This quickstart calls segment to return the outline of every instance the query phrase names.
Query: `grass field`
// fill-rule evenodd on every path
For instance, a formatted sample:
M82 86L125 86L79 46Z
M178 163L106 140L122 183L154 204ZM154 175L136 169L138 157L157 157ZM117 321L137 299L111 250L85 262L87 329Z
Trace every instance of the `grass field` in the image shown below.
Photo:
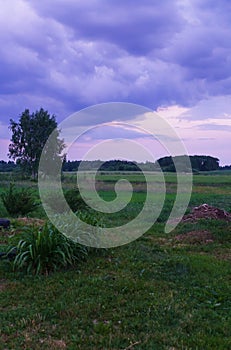
M115 248L91 251L87 259L74 268L67 269L47 275L33 276L12 272L8 263L0 260L0 349L61 349L126 350L130 349L145 350L165 349L174 350L231 349L231 266L231 227L230 223L219 220L205 219L192 223L180 223L174 231L168 234L164 233L164 227L175 199L176 179L175 174L165 174L167 192L163 209L156 223L139 239L127 245ZM188 211L195 206L206 203L231 212L231 174L219 174L194 175L193 190ZM139 174L125 175L134 186L134 192L130 203L123 211L116 214L106 214L102 216L105 225L120 225L132 219L141 210L146 197L144 178ZM120 178L121 174L100 174L98 178L99 195L108 201L115 198L114 181ZM213 239L207 242L187 240L177 240L177 236L186 235L191 232L209 232ZM70 187L74 184L74 177L69 174L64 179L63 186ZM0 179L0 192L4 191L9 180L6 176ZM45 218L45 214L41 207L29 216ZM37 192L35 183L19 181L17 185L33 187ZM7 212L0 202L0 217L7 217ZM4 251L7 238L2 231L1 246ZM13 227L17 227L17 219L12 219Z

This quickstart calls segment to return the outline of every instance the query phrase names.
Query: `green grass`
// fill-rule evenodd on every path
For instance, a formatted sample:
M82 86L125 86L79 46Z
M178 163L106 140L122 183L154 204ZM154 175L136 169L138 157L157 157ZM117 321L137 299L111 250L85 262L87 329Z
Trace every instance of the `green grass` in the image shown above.
M66 344L68 349L125 349L129 344L139 342L138 349L187 349L228 349L230 345L230 288L228 281L230 271L228 262L220 261L213 257L196 253L189 254L183 250L170 251L156 245L150 245L148 240L140 240L128 246L112 250L105 256L91 256L87 264L80 265L78 269L53 274L49 277L30 278L8 274L2 283L3 289L1 293L2 339L6 341L8 348L42 348L55 348L55 342L61 340Z
M128 245L106 250L92 250L86 262L81 262L74 268L65 268L61 271L45 276L25 276L22 272L13 273L10 269L10 264L5 261L0 262L0 310L1 314L0 349L60 349L113 350L132 349L136 350L181 349L212 349L231 349L231 335L230 331L231 315L230 263L231 233L230 223L213 220L202 220L196 223L181 223L172 233L164 234L164 224L170 212L175 196L174 191L175 187L174 178L171 173L167 178L168 188L165 204L159 219L145 235ZM190 207L206 203L231 211L231 177L221 175L195 175ZM145 197L144 191L138 191L133 194L131 203L119 215L105 216L105 222L112 225L126 222L134 216L142 207ZM209 231L213 236L213 241L207 244L193 244L178 242L173 237L192 231L205 231ZM116 197L112 189L108 189L107 178L100 178L105 182L105 189L101 188L100 195L108 201ZM136 174L130 176L136 187L141 188ZM3 250L6 236L1 236ZM17 230L17 220L14 220L15 230Z

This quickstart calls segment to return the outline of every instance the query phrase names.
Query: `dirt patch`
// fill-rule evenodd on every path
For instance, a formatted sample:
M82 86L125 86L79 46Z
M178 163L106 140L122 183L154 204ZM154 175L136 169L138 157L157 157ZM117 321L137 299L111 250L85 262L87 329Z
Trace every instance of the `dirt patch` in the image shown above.
M200 219L213 219L220 220L231 221L231 214L227 212L224 210L211 206L207 204L203 204L201 205L192 209L191 213L184 215L182 222L192 222L196 221Z
M204 230L205 231L191 231L184 234L181 234L174 237L174 241L175 240L182 243L189 244L205 244L212 243L214 242L214 238L212 234L208 231Z
M19 218L15 220L18 222L18 223L32 226L43 226L45 223L45 221L41 219L33 218L21 217L23 218Z
M11 228L9 229L0 228L0 244L7 244L8 242L7 238L10 236L20 234L25 226L35 227L39 227L37 228L44 226L45 222L45 220L35 218L31 218L24 217L20 218L19 218L12 220L11 224Z
M67 345L65 341L63 340L59 340L51 339L51 337L48 338L50 339L40 339L40 343L42 344L46 343L45 344L50 346L50 349L66 349Z
M231 253L230 249L225 249L221 250L219 252L219 250L214 252L213 254L217 259L222 260L230 261L231 263Z

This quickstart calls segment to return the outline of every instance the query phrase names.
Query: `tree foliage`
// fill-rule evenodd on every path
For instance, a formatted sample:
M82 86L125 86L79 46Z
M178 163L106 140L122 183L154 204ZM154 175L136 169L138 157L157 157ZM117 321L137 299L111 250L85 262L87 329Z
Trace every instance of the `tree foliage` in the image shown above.
M191 162L191 166L193 171L211 171L219 169L219 159L214 157L203 155L195 155L193 156L189 156L190 162ZM176 162L177 163L179 168L183 171L187 171L190 169L185 169L186 160L187 156L183 155L185 156L179 156L173 157L169 156L158 159L157 163L158 162L163 171L170 171L174 172L176 171L174 162Z
M3 160L0 160L0 172L9 172L17 170L17 165L14 163L16 162L10 161L7 162Z
M10 125L9 127L12 132L11 142L9 146L9 157L17 161L17 164L20 164L24 171L35 177L37 176L40 157L43 149L50 134L54 131L54 138L56 139L55 148L47 152L48 158L52 158L62 159L61 153L64 148L64 142L59 137L60 132L57 128L57 123L54 115L51 116L48 112L41 108L40 110L32 113L27 108L21 115L18 122L17 122L10 118Z
M189 158L193 172L202 171L210 171L219 169L219 159L217 158L206 155L196 155L190 156L182 155L173 157L171 156L167 156L160 158L154 163L146 161L145 163L142 163L123 160L112 160L104 162L99 160L91 161L66 161L63 165L63 171L77 171L81 162L81 168L87 170L93 170L97 169L100 171L140 171L141 169L147 171L158 171L161 166L162 171L171 172L176 172L175 164L178 170L187 172L191 170L188 158Z
M81 162L81 169L86 170L93 170L97 169L100 171L140 171L140 169L138 165L139 164L144 168L144 163L140 163L130 161L122 160L114 160L106 161L104 162L100 160L88 161L71 161L67 160L63 165L63 170L66 171L77 171Z

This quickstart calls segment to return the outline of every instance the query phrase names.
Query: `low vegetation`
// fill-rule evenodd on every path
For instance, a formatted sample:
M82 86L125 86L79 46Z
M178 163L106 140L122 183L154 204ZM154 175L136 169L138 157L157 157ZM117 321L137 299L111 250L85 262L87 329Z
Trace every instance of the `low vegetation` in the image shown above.
M13 242L18 241L16 244L9 248L9 253L16 250L16 256L13 262L13 271L19 271L21 270L27 273L38 274L44 274L48 275L50 272L58 270L62 267L73 266L83 259L87 254L87 248L79 244L75 243L57 230L55 227L50 224L45 224L42 228L38 227L26 227L21 234L14 237Z
M26 215L31 212L33 212L38 205L38 203L35 198L33 191L29 188L19 188L21 189L16 188L15 184L11 183L10 183L8 188L1 194L1 197L3 204L9 215L13 216Z
M230 327L231 317L230 268L231 226L229 221L204 218L193 221L183 221L175 230L168 234L164 233L164 226L172 207L175 197L176 179L174 174L166 174L167 193L164 207L158 220L147 233L137 240L125 246L103 250L89 249L70 241L46 221L45 213L39 205L29 213L27 218L12 218L1 201L0 206L0 216L10 217L12 223L10 230L2 230L0 237L1 251L7 251L10 246L18 251L15 260L1 259L0 264L0 294L1 316L0 348L7 349L90 349L116 350L191 349L231 349ZM187 214L195 207L205 203L231 213L231 176L222 174L195 175L193 191ZM131 202L123 211L113 215L105 214L95 221L95 225L120 225L131 219L142 207L145 197L144 179L138 174L127 176L135 188ZM115 198L113 181L122 175L99 174L99 195L109 201ZM66 191L73 188L73 175L65 175L63 185ZM30 181L16 182L17 189L33 187ZM94 217L82 209L81 218L93 223ZM0 193L4 193L7 189L4 177L0 187ZM33 185L34 196L38 199L36 184Z

